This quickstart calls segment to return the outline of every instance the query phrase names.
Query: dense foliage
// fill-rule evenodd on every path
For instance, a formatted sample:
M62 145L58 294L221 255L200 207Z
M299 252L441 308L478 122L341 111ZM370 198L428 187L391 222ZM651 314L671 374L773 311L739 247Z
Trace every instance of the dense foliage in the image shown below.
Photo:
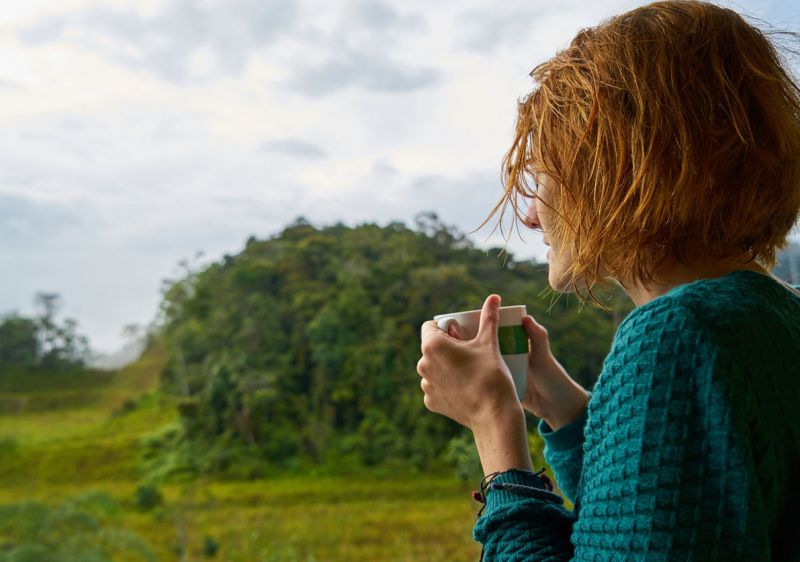
M0 367L60 369L82 366L89 355L88 339L77 332L77 322L69 317L60 323L56 318L60 304L60 296L54 293L38 293L35 298L35 303L39 313L34 317L27 317L12 313L0 317Z
M149 443L155 452L160 444L171 455L185 447L193 467L226 471L264 462L290 467L306 461L373 465L393 462L422 468L442 459L451 441L463 435L459 425L424 409L415 366L419 356L419 327L436 313L479 308L488 293L498 292L507 304L527 304L529 312L549 328L554 353L576 380L590 387L600 370L614 332L614 317L597 309L582 308L548 292L546 266L476 249L464 236L439 222L434 214L419 215L415 230L403 224L315 227L301 219L268 241L251 238L238 256L228 256L200 271L187 270L184 277L169 284L163 297L163 337L170 355L162 376L165 390L180 395L181 427L166 428L161 439Z

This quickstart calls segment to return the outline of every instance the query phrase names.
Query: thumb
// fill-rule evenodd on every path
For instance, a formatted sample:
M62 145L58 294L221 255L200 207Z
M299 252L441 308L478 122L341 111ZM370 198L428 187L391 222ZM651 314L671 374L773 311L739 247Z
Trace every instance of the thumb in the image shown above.
M495 346L499 345L497 339L497 333L499 322L499 311L501 300L500 296L492 294L485 301L481 311L477 336L478 339L487 339L493 342Z

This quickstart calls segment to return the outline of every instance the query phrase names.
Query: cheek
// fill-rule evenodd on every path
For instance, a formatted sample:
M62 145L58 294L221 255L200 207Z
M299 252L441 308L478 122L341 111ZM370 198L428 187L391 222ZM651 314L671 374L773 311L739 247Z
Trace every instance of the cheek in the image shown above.
M549 222L549 210L547 206L543 203L541 199L537 198L534 205L533 205L540 220L544 220Z
M538 215L535 203L534 203L527 206L524 216L524 221L526 225L530 228L535 228L538 222Z

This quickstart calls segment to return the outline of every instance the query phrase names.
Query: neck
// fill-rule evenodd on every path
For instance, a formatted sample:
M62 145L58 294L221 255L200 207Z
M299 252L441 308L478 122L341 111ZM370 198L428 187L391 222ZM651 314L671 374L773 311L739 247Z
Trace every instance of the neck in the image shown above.
M620 285L630 297L637 307L647 303L659 296L663 295L675 287L697 280L721 277L737 270L750 270L769 275L768 271L755 262L747 262L743 259L738 259L704 264L694 267L689 267L673 261L661 266L653 276L654 282L647 286L629 281L617 280Z

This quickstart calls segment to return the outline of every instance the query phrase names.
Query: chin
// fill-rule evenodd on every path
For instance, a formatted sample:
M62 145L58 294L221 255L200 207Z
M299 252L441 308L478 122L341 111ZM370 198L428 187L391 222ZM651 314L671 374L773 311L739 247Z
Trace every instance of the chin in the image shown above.
M570 277L568 274L568 266L562 264L561 260L557 259L548 262L548 282L552 289L560 293L575 293L576 290L583 291L588 287L582 278L577 279L577 286L573 286L570 282Z
M569 293L574 292L562 270L551 265L548 268L548 282L553 290L562 293Z

